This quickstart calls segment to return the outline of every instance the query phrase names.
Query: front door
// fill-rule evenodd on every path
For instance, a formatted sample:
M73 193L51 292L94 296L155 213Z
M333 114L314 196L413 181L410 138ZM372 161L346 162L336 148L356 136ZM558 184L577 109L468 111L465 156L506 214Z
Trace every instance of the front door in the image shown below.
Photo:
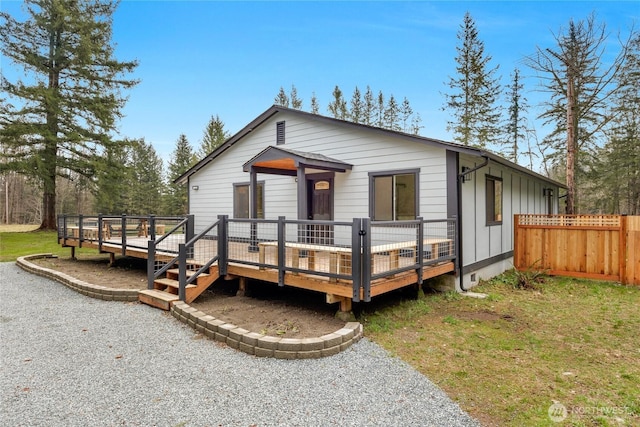
M333 176L310 176L307 177L307 193L308 219L315 220L329 221L333 220ZM318 244L333 244L333 226L324 225L310 225L307 230L308 242Z

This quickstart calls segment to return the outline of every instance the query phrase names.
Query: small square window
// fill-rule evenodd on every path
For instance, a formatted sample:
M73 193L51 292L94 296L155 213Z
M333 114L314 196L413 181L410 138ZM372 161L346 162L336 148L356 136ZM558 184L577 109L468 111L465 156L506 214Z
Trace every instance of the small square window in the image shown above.
M486 221L487 225L494 225L501 224L503 219L502 212L502 179L500 178L487 175L486 178Z

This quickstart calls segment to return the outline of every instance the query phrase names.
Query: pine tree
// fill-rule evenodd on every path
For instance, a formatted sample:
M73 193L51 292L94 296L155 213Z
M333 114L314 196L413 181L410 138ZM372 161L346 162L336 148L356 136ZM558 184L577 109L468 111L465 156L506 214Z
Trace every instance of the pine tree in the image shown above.
M11 169L34 176L43 187L43 211L41 229L56 229L56 176L68 169L82 176L92 177L118 120L125 102L122 91L135 85L137 81L125 79L125 75L135 69L137 62L119 62L114 56L114 47L111 41L113 18L117 3L109 0L83 1L41 0L26 0L26 10L29 16L25 22L19 22L5 12L0 12L0 49L2 54L26 71L27 80L13 82L3 79L2 88L8 97L0 108L0 137L8 148L3 154L2 170ZM16 145L24 149L25 156L14 156Z
M540 73L545 90L550 93L550 98L546 105L546 109L540 116L546 123L556 126L551 134L543 141L548 149L553 151L555 163L565 162L567 191L566 206L567 213L572 214L579 212L579 186L589 165L581 163L589 160L594 154L598 136L605 128L613 116L607 114L609 101L618 88L610 84L617 75L624 62L628 43L623 44L621 51L610 63L609 67L604 67L605 59L604 55L607 36L605 24L597 24L593 14L584 21L575 22L571 20L565 33L556 36L557 47L554 49L537 47L537 53L527 59L528 65Z
M195 163L195 157L192 148L184 134L181 134L176 142L175 147L168 164L168 190L166 197L165 209L167 214L172 215L184 215L188 213L188 199L186 186L174 183L174 181L188 170Z
M319 114L319 106L315 92L312 93L311 102L311 113L314 114Z
M411 133L415 135L419 135L421 130L424 127L420 124L422 123L422 119L419 113L417 113L412 117L411 124Z
M377 118L376 119L376 126L382 128L383 128L385 123L384 119L385 107L385 103L384 96L382 92L380 90L377 98L376 113Z
M104 157L104 161L98 164L96 168L96 186L94 206L94 212L111 215L118 215L126 212L127 206L127 194L130 190L132 179L132 172L129 159L131 152L131 142L126 140L108 144L105 148Z
M370 87L368 85L364 96L363 107L363 112L362 114L363 118L362 123L367 125L371 125L374 123L375 113L375 104L373 94Z
M355 123L363 123L363 108L362 97L360 92L357 86L356 86L351 99L350 104L350 114L351 120Z
M402 123L402 131L406 133L409 132L408 124L409 126L410 124L409 120L413 114L413 110L408 99L405 96L400 108L400 112Z
M500 132L499 125L501 112L497 101L501 91L498 80L494 76L498 67L489 69L489 63L492 58L484 53L484 44L479 38L475 23L468 11L464 17L458 36L461 45L457 47L456 66L457 76L450 78L448 85L452 92L446 95L445 110L450 110L455 120L448 122L447 129L454 132L454 141L466 145L475 145L481 147L485 147L496 142Z
M298 110L302 109L303 102L298 96L296 87L293 84L290 92L290 96L291 108Z
M392 93L388 101L384 113L384 128L391 130L396 131L400 130L399 119L399 107Z
M510 85L507 85L508 119L505 129L505 133L504 146L501 151L504 157L516 163L520 164L519 157L522 151L522 146L527 137L528 132L526 116L528 109L527 99L524 97L523 86L520 76L519 68L515 68L511 76L512 80Z
M348 120L348 113L346 105L346 101L344 100L342 92L337 85L336 85L332 94L333 96L333 101L328 104L328 110L334 118L344 120Z
M286 93L283 87L280 87L280 89L277 95L274 99L274 104L280 106L289 108L289 98Z
M205 129L198 153L198 157L203 158L212 152L226 141L230 135L224 128L225 125L218 115L211 117Z
M130 183L130 190L128 193L127 213L133 215L166 214L166 210L163 207L163 163L161 158L157 154L152 145L142 140L134 140L132 143L132 148L128 166L130 167L132 179Z

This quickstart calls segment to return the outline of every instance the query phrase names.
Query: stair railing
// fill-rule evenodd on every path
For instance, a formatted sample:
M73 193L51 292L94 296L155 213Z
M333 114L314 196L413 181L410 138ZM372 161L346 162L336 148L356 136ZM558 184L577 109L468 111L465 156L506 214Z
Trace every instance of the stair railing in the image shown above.
M193 225L194 219L193 215L188 215L176 224L173 228L157 239L148 241L147 277L148 283L148 289L154 289L154 281L162 275L176 263L178 262L178 255L169 260L164 260L157 264L163 264L161 268L156 269L156 261L158 258L157 254L160 243L166 240L168 241L169 236L176 236L180 232L185 231L185 236L184 240L189 240L193 232Z
M185 243L179 245L178 265L179 271L178 279L179 283L178 296L180 301L185 301L186 295L186 286L195 282L200 275L209 271L210 267L217 262L226 259L226 233L227 215L219 215L218 220L210 225L197 235ZM191 274L187 276L188 267L187 262L188 259L200 261L196 265L202 264L199 268L192 270ZM213 245L211 242L215 237L217 244ZM221 266L220 271L225 272L225 268ZM211 233L214 229L216 233Z

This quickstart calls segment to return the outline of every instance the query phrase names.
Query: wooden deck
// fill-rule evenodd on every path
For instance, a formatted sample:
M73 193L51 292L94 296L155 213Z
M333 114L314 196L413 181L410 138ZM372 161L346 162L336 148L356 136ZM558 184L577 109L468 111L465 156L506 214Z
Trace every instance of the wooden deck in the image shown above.
M296 247L287 247L285 265L289 268L297 268L308 272L287 271L284 276L284 285L326 293L329 301L337 297L351 299L353 295L353 284L351 280L338 278L334 279L313 272L328 273L337 267L337 274L350 272L351 260L339 261L332 259L332 252L316 250L314 254L301 257ZM248 243L228 242L229 260L227 271L227 278L242 278L275 283L279 282L277 251L250 251ZM148 259L148 251L145 247L149 243L149 238L141 237L129 237L124 251L120 239L103 240L101 246L95 237L82 241L76 238L60 239L59 243L65 247L79 247L96 249L113 256L120 255L144 259ZM377 296L418 282L418 274L416 270L410 270L371 280L371 297ZM410 265L414 262L414 258L400 256L394 251L372 254L371 267L372 275L383 273L393 267L400 268ZM217 241L197 241L191 262L204 265L216 251ZM421 279L425 280L454 271L454 263L449 260L432 265L424 266ZM177 256L179 240L178 236L169 236L174 238L155 253L156 261L169 262ZM360 301L365 298L361 290Z
M125 216L63 216L58 218L58 244L71 248L73 257L76 247L91 248L110 254L113 262L116 255L147 259L148 287L144 300L157 300L154 305L166 309L176 298L189 302L220 276L240 279L241 289L249 279L296 287L325 293L328 303L340 302L341 311L350 311L352 301L369 301L373 297L438 276L455 271L455 219L371 223L368 219L355 219L351 222L290 220L231 219L223 215L196 234L192 214L185 217ZM156 298L159 291L167 294L165 299Z

